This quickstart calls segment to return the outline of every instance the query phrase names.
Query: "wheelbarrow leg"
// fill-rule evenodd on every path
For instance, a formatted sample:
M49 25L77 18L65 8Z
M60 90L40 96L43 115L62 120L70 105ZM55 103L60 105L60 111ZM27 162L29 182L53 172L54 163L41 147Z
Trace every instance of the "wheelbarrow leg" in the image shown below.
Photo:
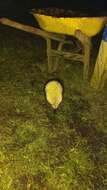
M54 71L56 71L58 67L59 62L61 58L61 56L56 55L54 66ZM57 50L57 51L61 51L64 44L64 42L59 42L59 44Z
M51 73L52 71L52 58L51 45L51 39L47 38L47 57L48 61L47 59L48 68L48 72Z
M60 61L60 56L59 55L55 55L52 50L52 44L51 39L48 38L47 41L47 51L48 65L48 72L51 73L56 71L58 67L59 59ZM60 41L57 49L57 51L61 51L63 46L64 42L61 41L61 43ZM55 58L54 60L52 59Z
M84 47L84 51L83 60L84 64L83 75L83 79L87 80L88 78L89 70L90 58L91 44L91 39L90 38L85 36L84 45L83 43Z
M78 29L75 33L75 37L82 43L83 47L83 61L84 65L83 72L83 79L86 80L88 79L89 70L90 58L91 44L91 38L90 38L83 33L79 30Z

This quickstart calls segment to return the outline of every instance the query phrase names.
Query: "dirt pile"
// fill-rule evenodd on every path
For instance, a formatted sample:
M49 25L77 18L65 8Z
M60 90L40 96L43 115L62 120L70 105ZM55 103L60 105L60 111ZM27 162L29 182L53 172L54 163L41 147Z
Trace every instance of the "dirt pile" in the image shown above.
M33 12L45 15L47 15L55 17L86 17L101 16L106 16L107 14L105 12L101 12L93 11L89 12L88 10L81 10L83 11L77 10L79 11L70 10L55 8L43 8L41 9L34 9Z

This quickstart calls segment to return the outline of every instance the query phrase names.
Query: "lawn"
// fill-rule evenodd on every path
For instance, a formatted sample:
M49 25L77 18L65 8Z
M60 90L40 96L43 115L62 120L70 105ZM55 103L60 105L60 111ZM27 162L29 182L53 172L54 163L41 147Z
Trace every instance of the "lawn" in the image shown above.
M62 62L59 70L55 73L51 75L47 73L46 46L45 42L42 38L1 25L0 28L0 190L107 190L107 84L102 91L95 92L93 89L91 89L88 82L84 82L82 78L82 73L83 65L76 63L72 63L66 60ZM48 80L55 77L63 81L64 87L64 91L63 100L56 113L53 112L53 110L46 100L44 90L44 86Z

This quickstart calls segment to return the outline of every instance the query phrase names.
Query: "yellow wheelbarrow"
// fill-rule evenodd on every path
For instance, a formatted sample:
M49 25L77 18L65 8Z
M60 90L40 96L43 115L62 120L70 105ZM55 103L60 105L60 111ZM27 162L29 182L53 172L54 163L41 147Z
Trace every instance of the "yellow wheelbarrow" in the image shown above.
M51 72L55 71L59 62L59 57L64 57L68 59L76 61L80 61L84 63L83 79L87 79L88 77L90 58L91 42L91 38L95 35L100 32L100 31L103 27L107 19L107 17L73 17L69 18L59 17L59 18L51 16L39 14L33 11L32 13L35 18L38 22L40 26L41 29L34 27L22 24L12 20L6 18L2 18L0 19L0 23L6 25L17 28L18 29L38 35L46 39L47 43L47 47L48 67L48 71ZM71 40L69 41L65 39L67 35L73 36L77 38L81 43L83 48L82 49L82 53L79 53L81 52L76 50L73 52L67 52L63 51L63 48L64 44L69 44L73 45ZM52 46L52 40L56 40L58 42L58 46L57 49L53 49ZM54 64L53 65L52 57L56 57Z
M91 42L91 38L101 31L107 19L107 17L73 17L69 18L65 17L59 17L59 18L51 16L41 14L34 12L32 12L33 16L35 17L39 24L40 28L44 30L45 31L49 32L54 35L55 34L57 34L65 38L62 38L62 40L59 40L59 44L57 50L53 49L52 48L51 38L47 38L47 50L48 64L48 68L50 72L52 71L52 67L53 65L52 61L52 57L56 55L57 59L56 60L56 65L53 70L54 70L57 68L58 60L59 60L58 56L63 56L66 58L68 58L74 60L78 60L84 63L83 79L87 79L88 77L89 68L90 58ZM68 35L76 37L81 43L83 47L82 54L75 52L64 52L63 49L63 45L71 42L66 41L66 35Z

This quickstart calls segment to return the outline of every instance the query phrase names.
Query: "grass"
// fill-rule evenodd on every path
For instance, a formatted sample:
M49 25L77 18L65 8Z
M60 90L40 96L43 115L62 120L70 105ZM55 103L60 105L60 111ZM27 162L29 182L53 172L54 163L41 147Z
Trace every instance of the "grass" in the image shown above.
M52 75L47 74L46 64L45 41L42 39L29 34L12 29L8 27L0 26L0 189L3 190L107 190L107 102L106 85L102 92L94 92L89 86L88 82L84 82L82 79L82 66L78 63L73 64L66 61L63 62L58 72ZM60 105L56 114L54 114L52 108L46 101L44 93L44 85L48 79L56 77L62 80L64 84L64 96L62 104Z

